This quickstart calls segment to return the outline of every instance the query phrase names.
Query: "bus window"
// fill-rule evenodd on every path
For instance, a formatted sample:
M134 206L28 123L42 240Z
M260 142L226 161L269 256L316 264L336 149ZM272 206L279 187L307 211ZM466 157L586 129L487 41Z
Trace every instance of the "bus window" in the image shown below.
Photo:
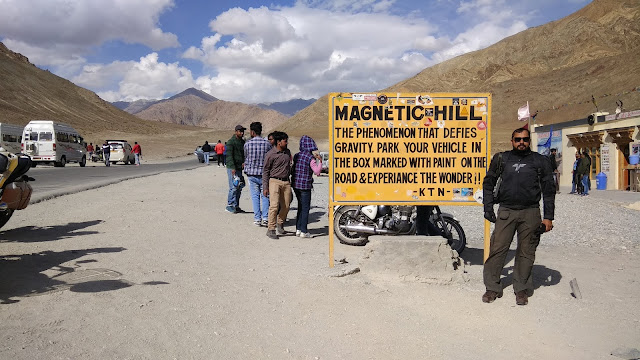
M50 132L40 132L39 135L39 140L42 141L52 141L53 139L53 134Z

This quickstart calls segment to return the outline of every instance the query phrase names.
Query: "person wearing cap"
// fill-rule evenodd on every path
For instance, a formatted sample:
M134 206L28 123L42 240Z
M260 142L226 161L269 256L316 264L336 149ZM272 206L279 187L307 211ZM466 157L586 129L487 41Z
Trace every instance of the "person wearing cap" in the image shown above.
M237 176L242 179L244 178L242 174L245 159L244 154L244 131L247 129L240 125L235 126L235 133L226 143L226 149L227 153L226 160L229 187L228 202L225 210L232 213L237 213L242 212L239 206L239 200L241 195L242 187L238 187L234 186L234 177Z

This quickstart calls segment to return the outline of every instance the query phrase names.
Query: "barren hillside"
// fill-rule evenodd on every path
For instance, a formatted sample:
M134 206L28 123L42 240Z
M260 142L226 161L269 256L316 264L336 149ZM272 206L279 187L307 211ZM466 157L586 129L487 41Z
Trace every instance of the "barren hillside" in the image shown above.
M529 100L531 111L539 110L537 122L546 124L581 118L596 110L590 100L593 94L600 110L614 112L616 99L622 100L626 109L640 109L640 4L639 0L595 0L581 10L560 20L524 31L501 41L485 49L457 57L426 69L415 76L381 91L440 92L489 92L493 94L492 124L494 145L498 148L504 147L504 134L523 124L517 122L517 109ZM313 128L314 134L327 136L328 112L326 95L290 119L282 128L294 135L300 135ZM341 91L350 89L335 89Z
M236 124L241 124L247 127L252 122L261 120L265 131L272 129L288 120L287 116L274 110L263 109L255 105L249 105L237 102L229 102L221 100L210 101L191 95L181 96L181 97L160 102L136 114L139 118L150 120L211 128L215 130L225 130L232 129Z
M101 99L95 94L49 72L38 68L29 62L27 57L9 50L0 42L0 122L23 125L34 119L47 119L59 121L69 124L78 130L84 137L87 142L100 143L107 138L123 138L132 141L138 141L145 147L148 158L153 158L154 154L185 155L204 141L230 135L229 130L222 133L207 129L143 120L121 110Z

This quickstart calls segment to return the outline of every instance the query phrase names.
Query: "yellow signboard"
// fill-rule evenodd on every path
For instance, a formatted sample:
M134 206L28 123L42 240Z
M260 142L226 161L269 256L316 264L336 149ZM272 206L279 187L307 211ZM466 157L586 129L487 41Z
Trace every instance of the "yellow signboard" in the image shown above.
M333 93L329 95L330 186L330 203L334 205L357 204L466 204L476 204L482 193L482 181L487 170L490 151L490 123L491 95L474 93L387 93Z

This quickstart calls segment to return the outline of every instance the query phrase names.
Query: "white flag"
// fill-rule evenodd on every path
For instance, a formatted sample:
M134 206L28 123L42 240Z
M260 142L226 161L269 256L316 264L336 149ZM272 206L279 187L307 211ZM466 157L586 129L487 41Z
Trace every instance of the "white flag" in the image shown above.
M530 116L529 109L529 105L527 100L527 104L524 106L523 106L518 109L518 119L519 121L523 121L527 120Z

